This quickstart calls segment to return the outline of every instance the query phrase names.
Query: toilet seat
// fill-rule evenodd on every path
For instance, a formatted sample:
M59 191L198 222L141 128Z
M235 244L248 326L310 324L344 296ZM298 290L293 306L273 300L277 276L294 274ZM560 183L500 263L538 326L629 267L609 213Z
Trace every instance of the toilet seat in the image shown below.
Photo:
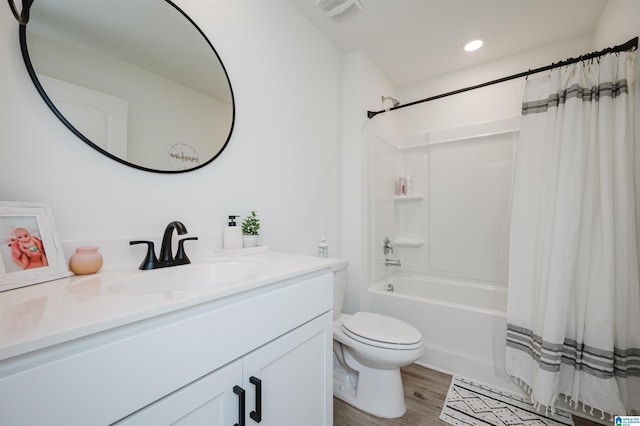
M410 325L393 317L367 312L358 312L344 320L341 328L344 333L351 338L364 344L387 349L402 350L411 350L419 348L423 346L422 335L417 329Z

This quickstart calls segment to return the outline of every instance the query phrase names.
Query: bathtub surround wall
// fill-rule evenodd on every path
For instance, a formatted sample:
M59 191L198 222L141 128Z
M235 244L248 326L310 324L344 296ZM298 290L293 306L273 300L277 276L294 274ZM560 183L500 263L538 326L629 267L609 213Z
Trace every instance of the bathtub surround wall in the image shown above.
M260 212L263 225L261 240L273 250L315 255L319 236L325 235L334 255L341 256L338 228L340 141L340 117L341 55L329 41L311 26L287 0L259 1L219 1L175 0L176 4L190 15L212 42L227 67L236 97L237 112L234 133L226 150L210 165L194 172L175 176L142 172L114 162L84 144L63 126L43 102L30 80L21 56L18 40L18 26L5 3L0 14L0 133L0 200L45 201L52 207L61 240L72 249L87 242L100 246L108 268L112 260L118 263L127 262L123 250L139 263L144 254L129 248L128 239L159 237L168 221L179 219L200 239L189 247L191 253L213 254L214 249L221 246L221 233L229 214L248 215L252 208Z
M378 135L371 138L371 184L370 214L373 225L371 230L373 238L371 276L376 280L388 275L391 270L383 265L384 256L378 246L386 234L390 236L395 246L394 256L402 261L402 270L491 284L506 287L508 252L509 207L511 188L512 162L517 131L517 120L512 119L458 129L454 132L434 132L405 139L404 143L412 146L398 148ZM400 173L413 176L414 185L413 193L405 196L394 194L394 183Z
M368 210L369 224L368 232L370 248L368 253L367 262L369 269L369 276L382 277L389 273L384 263L387 258L396 259L401 251L397 244L395 224L396 209L402 208L402 204L395 202L395 188L397 180L403 170L402 159L402 151L397 145L390 141L388 136L370 135L368 149L368 197L369 206ZM395 252L385 255L383 249L383 242L385 237L390 237Z

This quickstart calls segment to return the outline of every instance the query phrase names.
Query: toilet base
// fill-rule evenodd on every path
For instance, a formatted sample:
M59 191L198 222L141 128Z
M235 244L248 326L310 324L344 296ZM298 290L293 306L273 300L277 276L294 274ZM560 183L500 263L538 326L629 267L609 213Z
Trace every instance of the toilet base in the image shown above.
M359 409L375 416L386 418L395 418L403 416L406 411L400 368L384 370L371 368L361 364L354 359L351 354L346 351L345 356L350 366L355 366L352 362L359 363L357 372L334 368L333 390L334 396Z

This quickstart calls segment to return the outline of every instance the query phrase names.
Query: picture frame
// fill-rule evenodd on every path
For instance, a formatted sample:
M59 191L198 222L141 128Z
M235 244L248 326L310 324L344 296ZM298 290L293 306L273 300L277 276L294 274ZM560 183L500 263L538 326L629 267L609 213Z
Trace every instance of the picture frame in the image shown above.
M70 274L59 239L50 207L46 203L26 202L0 201L0 292L66 277Z

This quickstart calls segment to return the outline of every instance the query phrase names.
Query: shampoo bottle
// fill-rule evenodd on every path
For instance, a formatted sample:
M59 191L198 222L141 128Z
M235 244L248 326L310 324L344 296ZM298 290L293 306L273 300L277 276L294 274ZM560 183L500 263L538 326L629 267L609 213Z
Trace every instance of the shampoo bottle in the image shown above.
M243 248L242 237L242 232L240 227L236 226L235 218L240 216L229 215L228 226L224 228L223 233L223 249L239 249Z

